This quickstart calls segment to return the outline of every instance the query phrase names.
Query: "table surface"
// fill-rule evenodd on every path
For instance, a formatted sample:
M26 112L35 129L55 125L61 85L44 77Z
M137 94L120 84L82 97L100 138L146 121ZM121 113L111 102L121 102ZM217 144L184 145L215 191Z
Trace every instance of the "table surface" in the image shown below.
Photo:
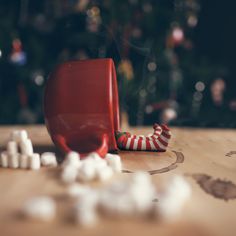
M167 151L163 153L151 152L119 152L123 162L124 175L131 175L126 172L134 172L138 170L148 171L156 185L172 175L181 174L192 185L192 197L186 204L180 217L174 222L165 222L143 219L101 219L97 226L88 229L72 224L69 215L71 206L66 196L66 188L59 180L60 168L42 168L38 171L24 170L0 169L0 235L59 235L64 234L76 235L80 234L87 235L142 235L146 234L153 235L235 235L236 227L236 144L236 130L179 128L172 128L172 139ZM36 222L24 220L20 216L19 211L24 201L30 197L44 194L52 196L58 204L58 213L56 219L49 223ZM27 130L32 141L36 152L56 151L44 126L1 126L0 131L0 139L1 151L4 147L12 130L22 128ZM130 132L137 134L147 134L153 131L151 127L142 128L128 128Z

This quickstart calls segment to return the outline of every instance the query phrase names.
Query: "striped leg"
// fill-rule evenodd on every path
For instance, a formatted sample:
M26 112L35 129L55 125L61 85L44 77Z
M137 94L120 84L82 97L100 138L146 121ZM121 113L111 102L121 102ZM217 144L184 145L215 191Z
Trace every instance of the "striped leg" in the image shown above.
M154 132L151 136L151 137L155 138L159 138L160 134L161 136L162 131L162 127L159 125L155 123L153 126Z
M168 147L169 141L171 137L171 133L169 127L165 125L161 125L162 131L162 132L158 138L153 139L153 141L152 150L154 149L155 150L153 147L153 145L155 146L156 150L160 151L166 151L167 147Z
M158 124L154 124L153 129L154 127L154 132L153 134L146 137L142 135L132 135L128 133L124 132L116 132L116 134L117 144L120 149L131 150L142 150L161 151L165 151L168 145L169 140L171 136L170 137L170 132L168 127L164 125L160 126Z
M154 124L153 128L154 130L153 134L152 134L148 137L143 136L145 135L131 135L131 134L127 132L123 132L117 131L115 135L116 135L117 144L120 149L131 150L146 150L146 147L148 147L151 145L145 144L147 139L153 140L151 139L156 138L157 138L160 136L162 129L158 124ZM142 141L143 139L143 143Z
M146 138L145 143L142 144L142 149L139 150L145 150L160 151L164 151L166 150L166 146L162 145L162 143L160 143L159 139L162 133L162 126L159 125L155 123L153 126L154 132L153 134L149 135Z
M161 125L162 129L162 132L159 138L157 139L161 142L162 142L163 145L168 146L169 142L171 138L171 134L170 130L167 125Z

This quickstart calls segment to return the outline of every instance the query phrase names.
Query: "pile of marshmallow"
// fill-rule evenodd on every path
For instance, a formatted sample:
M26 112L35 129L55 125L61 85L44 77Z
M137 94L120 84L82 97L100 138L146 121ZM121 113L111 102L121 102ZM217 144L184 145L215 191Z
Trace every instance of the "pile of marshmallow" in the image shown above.
M150 177L147 173L142 172L138 172L131 175L129 179L124 179L113 182L111 184L100 189L90 188L85 186L77 185L73 185L69 187L68 192L69 196L73 197L75 200L73 211L74 220L77 224L88 226L95 225L99 218L99 216L111 217L115 218L126 217L141 217L150 215L153 211L154 207L153 199L156 198L156 194L155 187L152 183Z
M75 222L81 225L88 226L95 225L101 215L109 217L118 218L128 217L131 218L142 217L170 220L176 219L178 215L180 215L183 207L186 201L190 196L191 190L187 182L181 176L176 176L170 179L163 189L157 190L151 179L150 175L145 172L136 172L129 177L131 178L116 181L107 186L100 189L93 189L86 186L76 185L72 185L68 190L68 195L76 199L76 201L74 205L73 214ZM158 198L158 202L154 201Z
M109 179L116 173L121 173L122 167L121 159L119 155L111 154L107 153L104 159L103 159L95 152L89 154L81 160L79 153L71 151L67 155L65 160L62 164L62 168L61 179L65 184L70 184L76 181L85 182L96 180L101 181L105 181Z
M105 186L101 187L93 187L86 184L73 183L68 187L67 192L69 199L73 200L74 204L72 209L68 209L68 215L70 214L73 218L75 223L86 227L90 227L96 225L101 217L118 218L122 218L126 217L131 218L144 217L171 221L178 219L186 202L189 198L191 193L191 188L184 178L180 176L173 176L161 189L156 189L155 185L152 182L150 175L145 172L136 172L127 178L123 178L112 182ZM53 220L56 215L57 209L56 203L52 198L45 196L41 196L29 200L23 207L23 213L27 218L45 221Z
M40 169L41 165L48 166L57 166L57 162L55 154L50 152L46 152L41 155L41 158L38 153L34 153L33 148L32 142L28 136L26 130L14 130L11 134L6 146L6 151L3 151L0 156L0 166L4 168L11 168L16 169L16 168L37 170Z

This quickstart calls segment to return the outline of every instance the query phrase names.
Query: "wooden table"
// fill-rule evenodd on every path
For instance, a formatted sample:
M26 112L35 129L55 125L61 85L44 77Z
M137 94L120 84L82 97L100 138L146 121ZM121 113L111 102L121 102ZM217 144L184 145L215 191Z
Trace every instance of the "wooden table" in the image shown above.
M69 217L70 205L66 199L65 188L59 180L59 169L42 168L38 171L24 170L0 169L0 235L79 235L155 235L236 235L236 130L210 129L172 128L173 137L167 152L163 153L141 152L120 152L125 172L134 172L138 170L145 170L152 174L153 181L157 184L172 175L177 174L182 174L191 185L193 190L191 199L186 205L181 216L177 221L172 223L141 219L102 219L96 227L88 229L72 224ZM52 196L58 204L58 217L51 223L33 222L22 219L19 214L19 210L26 199L32 196L46 194ZM10 131L17 128L23 128L28 131L37 152L56 151L50 139L44 126L16 127L0 127L0 143L3 149L8 138ZM130 128L131 132L138 134L147 134L151 132L152 128Z

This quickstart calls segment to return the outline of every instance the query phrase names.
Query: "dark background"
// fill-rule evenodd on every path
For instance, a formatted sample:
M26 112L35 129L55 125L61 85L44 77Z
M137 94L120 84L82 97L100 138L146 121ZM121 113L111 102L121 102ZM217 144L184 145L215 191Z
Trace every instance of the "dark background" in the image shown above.
M0 0L0 124L20 124L43 123L42 99L44 86L48 75L55 65L70 60L110 57L114 59L117 70L121 111L127 113L131 125L150 125L154 122L163 122L181 126L224 127L236 127L236 90L235 69L236 41L235 26L236 18L234 1L186 0L104 0L100 1L86 0L57 0L53 1L45 0L38 1L28 0Z

